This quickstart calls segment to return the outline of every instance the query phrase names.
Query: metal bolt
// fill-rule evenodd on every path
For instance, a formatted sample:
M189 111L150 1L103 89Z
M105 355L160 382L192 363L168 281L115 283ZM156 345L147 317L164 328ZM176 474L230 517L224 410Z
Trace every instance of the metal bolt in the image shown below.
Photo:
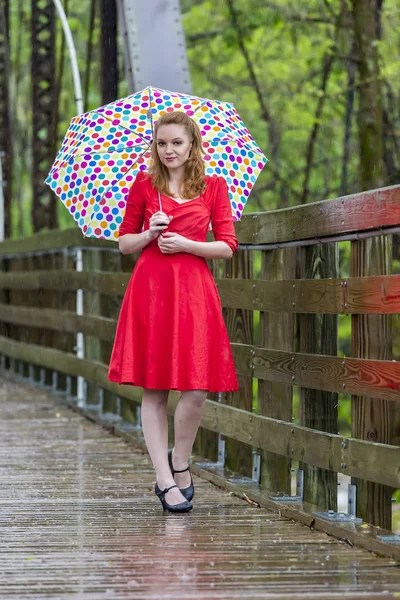
M252 436L249 436L249 441L253 440L252 439Z
M295 380L295 376L293 374L292 379L293 382Z
M346 384L343 383L342 386L343 390L344 388L345 390Z

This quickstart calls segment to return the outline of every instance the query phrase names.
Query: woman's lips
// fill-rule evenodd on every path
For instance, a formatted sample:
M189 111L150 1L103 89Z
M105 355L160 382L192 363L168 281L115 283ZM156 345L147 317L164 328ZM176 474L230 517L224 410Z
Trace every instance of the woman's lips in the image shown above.
M176 157L169 157L171 158L166 158L167 161L170 162L174 160L175 160Z

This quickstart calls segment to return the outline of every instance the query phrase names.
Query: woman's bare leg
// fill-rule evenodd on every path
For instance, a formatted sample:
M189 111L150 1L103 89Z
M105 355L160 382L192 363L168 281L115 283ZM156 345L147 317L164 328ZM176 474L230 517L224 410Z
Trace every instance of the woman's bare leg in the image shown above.
M207 391L203 390L192 390L183 392L176 409L174 419L175 443L172 458L174 468L180 470L187 467L199 426L203 415ZM184 488L190 486L190 474L187 472L175 475L175 481L180 488Z
M168 432L167 409L168 391L148 389L144 389L143 393L142 408L141 412L143 432L147 448L156 473L156 480L159 487L163 489L175 484L168 463ZM174 505L184 502L185 500L178 488L174 488L166 494L165 499L169 504Z

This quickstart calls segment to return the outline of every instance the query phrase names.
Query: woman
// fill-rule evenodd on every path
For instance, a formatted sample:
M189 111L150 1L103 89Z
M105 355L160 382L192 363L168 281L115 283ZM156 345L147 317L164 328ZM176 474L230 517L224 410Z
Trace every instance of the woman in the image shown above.
M119 231L119 247L123 254L141 253L126 291L119 318L109 371L110 381L143 387L142 424L146 444L156 472L155 491L165 510L172 512L186 512L192 509L193 485L188 463L201 420L207 392L238 390L238 384L217 288L205 259L229 259L237 249L238 242L234 230L226 181L220 177L206 177L202 154L201 134L195 122L183 112L172 112L161 116L155 127L150 174L139 173L129 192L126 212ZM178 390L182 393L174 415L175 445L168 453L167 402L169 390ZM216 242L205 242L210 220Z

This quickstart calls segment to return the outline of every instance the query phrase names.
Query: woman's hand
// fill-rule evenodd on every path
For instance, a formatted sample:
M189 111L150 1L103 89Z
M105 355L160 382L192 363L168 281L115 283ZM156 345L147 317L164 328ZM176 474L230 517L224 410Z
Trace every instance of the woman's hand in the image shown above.
M190 241L186 238L175 232L169 232L167 231L158 237L158 244L160 249L162 253L167 254L172 254L180 252L185 252L189 250Z
M158 211L151 216L149 221L149 225L150 237L153 239L157 238L168 226L170 222L173 218L172 216L167 216L163 211Z

